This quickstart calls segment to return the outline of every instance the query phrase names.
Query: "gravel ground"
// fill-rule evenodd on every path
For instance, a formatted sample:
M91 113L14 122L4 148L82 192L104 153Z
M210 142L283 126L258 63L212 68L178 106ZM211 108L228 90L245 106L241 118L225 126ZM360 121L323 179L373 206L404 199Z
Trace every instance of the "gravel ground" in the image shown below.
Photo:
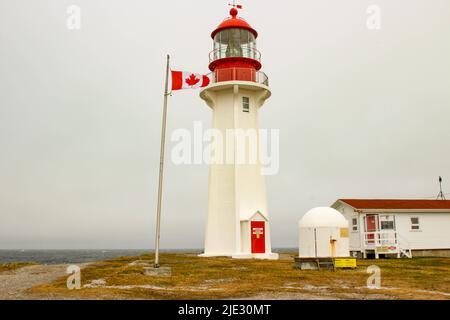
M25 267L11 271L1 272L0 275L0 300L22 300L45 299L51 299L56 297L47 296L49 297L32 295L26 290L35 286L48 283L66 275L66 270L69 265L34 265L32 266Z
M63 297L51 296L45 296L32 294L26 291L35 286L51 282L61 277L67 276L66 271L68 265L34 265L10 271L2 272L0 274L0 300L21 300L64 299ZM294 299L303 299L308 300L317 299L321 300L328 299L333 299L333 297L327 297L322 295L312 294L298 293L296 294L272 295L260 295L248 298L247 299L257 300ZM84 267L86 265L80 265L80 267Z
M33 265L10 271L0 272L0 300L43 300L66 299L68 297L54 295L32 294L27 290L33 287L53 282L59 278L68 276L66 272L68 265ZM323 291L320 287L305 286L301 292L281 293L269 293L252 296L245 298L245 300L277 300L281 299L288 300L320 300L361 299L365 300L382 299L393 299L394 297L389 295L372 293L368 294L358 293L334 294L330 292ZM448 300L449 293L424 291L413 291L414 292L424 292L436 294L438 296L444 295ZM102 296L97 299L119 299L122 297L108 296ZM90 263L78 264L82 269ZM98 282L98 286L101 287L103 283ZM311 292L303 292L307 290Z

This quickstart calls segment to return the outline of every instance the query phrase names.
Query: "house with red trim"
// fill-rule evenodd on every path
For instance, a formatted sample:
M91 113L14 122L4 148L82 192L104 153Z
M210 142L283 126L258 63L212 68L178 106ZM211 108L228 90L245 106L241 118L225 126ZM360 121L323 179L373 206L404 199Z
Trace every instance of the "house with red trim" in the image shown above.
M341 212L349 222L350 230L350 251L353 256L363 258L373 257L377 258L393 256L398 258L405 257L409 258L421 256L443 256L450 257L450 200L423 200L369 199L339 199L331 207Z

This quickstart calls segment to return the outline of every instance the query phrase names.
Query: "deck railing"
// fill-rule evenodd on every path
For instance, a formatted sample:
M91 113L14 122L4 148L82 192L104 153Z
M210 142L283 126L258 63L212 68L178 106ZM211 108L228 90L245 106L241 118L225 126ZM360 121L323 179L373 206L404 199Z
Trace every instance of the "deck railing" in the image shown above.
M394 231L376 231L372 232L365 232L364 235L364 245L366 248L369 247L392 246L397 246L398 244L398 240L397 233Z
M374 250L378 254L386 253L388 254L397 253L399 258L403 255L409 258L412 258L412 251L410 243L398 233L392 230L390 231L385 230L383 231L365 232L363 235L363 240L364 250Z

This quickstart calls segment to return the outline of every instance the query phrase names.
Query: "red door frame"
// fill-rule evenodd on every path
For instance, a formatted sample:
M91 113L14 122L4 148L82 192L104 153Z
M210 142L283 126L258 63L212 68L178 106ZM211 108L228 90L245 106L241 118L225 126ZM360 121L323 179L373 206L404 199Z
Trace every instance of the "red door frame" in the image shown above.
M266 223L263 221L252 221L251 224L250 228L251 234L251 248L252 254L265 254L266 252L266 245L265 241L266 237Z

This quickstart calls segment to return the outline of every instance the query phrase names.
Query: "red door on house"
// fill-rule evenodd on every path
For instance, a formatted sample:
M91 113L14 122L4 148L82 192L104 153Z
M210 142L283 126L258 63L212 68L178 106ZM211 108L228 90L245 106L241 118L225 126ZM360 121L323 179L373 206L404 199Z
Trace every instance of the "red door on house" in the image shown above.
M378 230L378 215L367 215L366 218L366 225L367 239L366 237L367 244L375 244L376 233Z
M262 254L266 253L265 236L265 222L254 221L252 222L251 223L251 236L252 250L252 254Z

